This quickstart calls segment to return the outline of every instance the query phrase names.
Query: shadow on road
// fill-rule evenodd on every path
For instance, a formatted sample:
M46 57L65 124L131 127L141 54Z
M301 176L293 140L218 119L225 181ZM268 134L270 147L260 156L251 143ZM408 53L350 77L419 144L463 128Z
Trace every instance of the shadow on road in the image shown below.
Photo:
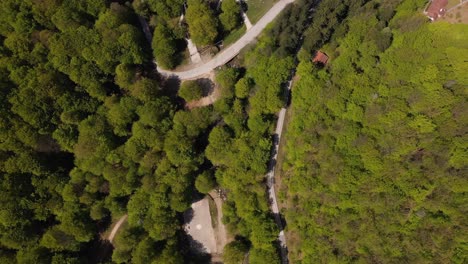
M176 96L181 83L181 81L178 77L174 75L171 75L165 79L163 83L163 87L164 87L163 91L166 93L165 95L173 97Z
M184 232L181 235L181 237L183 245L188 245L188 248L184 249L186 250L186 259L185 263L207 264L211 263L211 255L207 253L204 246L199 242L193 239L193 237Z
M286 219L285 219L284 215L283 215L280 213L272 213L272 214L274 218L274 219L278 219L281 222L282 230L279 231L281 231L285 230L285 229L287 225Z

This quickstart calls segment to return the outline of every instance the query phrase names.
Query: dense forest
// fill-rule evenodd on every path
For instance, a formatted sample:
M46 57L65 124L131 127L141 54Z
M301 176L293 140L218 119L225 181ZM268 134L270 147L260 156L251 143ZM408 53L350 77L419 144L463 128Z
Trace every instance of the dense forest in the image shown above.
M132 1L90 0L2 0L0 4L0 195L0 263L40 264L91 263L198 263L209 260L209 256L196 256L189 249L189 239L183 230L183 214L193 202L214 188L221 188L228 198L223 206L224 222L234 240L225 247L224 264L235 264L247 259L251 264L279 263L277 229L270 211L265 182L277 112L288 103L285 85L296 70L282 179L290 258L292 263L372 262L461 263L467 258L466 224L467 122L466 103L468 34L466 25L430 24L420 13L424 0L296 0L269 26L258 40L242 52L236 60L215 72L221 96L213 105L188 110L186 103L206 95L200 81L186 81L180 84L159 76L155 69L154 60L163 68L174 68L184 60L185 38L189 37L200 47L209 47L243 26L239 6L234 0L213 1L193 0L136 0ZM125 214L128 218L111 245L105 239L110 226ZM331 64L319 66L311 64L312 54L320 48L330 56ZM146 21L153 36L149 39L145 27ZM179 18L185 10L185 20Z
M151 67L151 50L144 37L136 15L131 6L102 1L2 1L1 6L1 105L0 161L2 202L0 230L1 263L95 263L104 259L105 248L98 235L115 219L128 212L129 228L126 239L117 240L112 257L113 262L155 263L183 262L183 257L178 245L182 241L176 235L179 229L177 214L189 206L194 189L192 185L202 161L195 147L198 136L211 120L206 111L185 112L181 109L176 99L169 97ZM196 117L199 121L198 126L193 127L192 121Z
M214 119L208 108L187 112L180 107L180 101L166 91L152 69L150 48L143 36L137 17L131 6L100 1L1 1L1 62L0 70L2 106L0 143L1 199L0 243L1 263L91 263L100 261L105 247L100 241L99 233L110 224L111 220L127 213L130 228L117 238L111 260L117 263L129 262L138 263L182 263L184 255L178 213L188 208L196 191L193 186L204 160L199 144L202 133Z
M8 0L0 2L0 97L2 110L0 126L0 187L2 207L0 211L0 263L196 263L203 260L189 252L187 237L182 229L182 213L189 208L192 201L217 186L226 191L228 200L224 208L225 221L235 240L226 247L225 263L237 263L248 250L250 263L279 263L276 244L277 229L269 212L264 180L271 147L271 136L277 112L285 103L284 84L295 66L294 55L302 32L305 28L311 4L303 0L288 9L258 42L242 55L236 66L222 68L216 75L216 81L221 88L221 99L211 106L189 110L184 107L186 101L200 98L204 92L197 82L183 82L178 95L174 92L173 83L158 76L153 65L153 57L170 69L179 62L180 44L188 30L193 38L202 45L212 43L228 32L240 26L238 6L227 0L215 14L209 3L197 0L188 2L186 25L178 24L184 1L70 1L54 0L38 1ZM129 218L115 238L112 247L103 239L108 228L126 213ZM215 20L217 34L197 31L198 19ZM148 20L154 36L149 43L140 19ZM207 16L194 16L199 11Z
M311 26L307 30L293 91L290 118L286 133L285 159L282 165L282 199L286 221L291 263L466 263L468 258L467 221L468 124L467 99L468 77L468 25L440 22L430 23L421 11L426 2L422 0L378 1L353 1L323 0L318 8ZM331 56L328 65L314 65L310 59L317 48Z

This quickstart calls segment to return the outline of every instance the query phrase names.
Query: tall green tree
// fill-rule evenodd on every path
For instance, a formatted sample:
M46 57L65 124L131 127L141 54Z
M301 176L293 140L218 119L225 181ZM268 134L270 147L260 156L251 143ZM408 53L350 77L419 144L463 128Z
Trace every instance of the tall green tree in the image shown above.
M156 59L158 64L164 68L171 69L175 67L177 63L177 58L176 53L177 53L175 37L174 35L168 27L161 23L159 23L156 27L154 31L152 43L153 53Z
M204 1L200 0L188 0L188 6L186 12L186 19L189 29L190 37L195 44L203 46L213 44L216 39L218 35L217 26L218 28L218 21L213 12L210 8Z
M235 0L225 0L221 3L221 7L222 13L219 17L222 25L225 31L230 31L236 28L240 25L242 17L241 16L241 11L239 3Z

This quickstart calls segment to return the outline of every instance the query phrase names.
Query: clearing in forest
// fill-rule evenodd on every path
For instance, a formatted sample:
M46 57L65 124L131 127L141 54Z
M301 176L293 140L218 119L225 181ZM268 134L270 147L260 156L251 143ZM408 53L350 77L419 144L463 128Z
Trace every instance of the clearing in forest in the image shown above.
M468 1L466 1L463 4L450 10L446 13L444 17L439 20L441 21L446 21L453 24L460 23L464 24L468 24Z
M255 24L273 5L278 1L276 0L249 0L245 1L247 8L246 14L251 22L251 23Z
M206 253L211 254L217 252L217 246L214 231L212 224L211 216L209 206L209 202L207 198L205 198L192 204L191 209L185 212L184 216L185 224L184 228L187 234L191 237L190 242L193 250L199 253Z

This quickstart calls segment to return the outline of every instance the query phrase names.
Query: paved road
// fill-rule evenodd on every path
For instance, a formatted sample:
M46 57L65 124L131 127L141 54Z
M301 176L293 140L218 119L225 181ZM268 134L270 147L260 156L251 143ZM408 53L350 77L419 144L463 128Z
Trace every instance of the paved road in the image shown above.
M216 68L225 64L235 57L241 50L255 39L269 23L273 21L284 8L289 4L296 0L280 0L254 25L236 42L222 51L209 61L200 65L195 65L197 67L186 71L176 72L164 70L159 67L157 67L159 73L168 76L177 76L180 80L192 79L210 72Z
M274 143L273 154L270 161L269 170L267 174L267 182L269 197L271 203L270 206L273 213L275 217L275 221L278 226L280 230L278 237L280 242L282 263L287 264L288 263L287 250L286 238L284 232L284 227L280 217L279 207L277 201L275 189L274 185L275 179L275 170L280 141L284 124L285 117L286 113L286 108L282 108L279 113L278 118L277 124L275 132L276 137ZM291 89L292 81L289 81L288 86L288 91Z
M113 243L112 242L117 232L121 226L125 221L127 219L127 215L123 215L125 216L122 216L113 228L108 238L109 242Z
M189 51L191 61L195 64L198 63L202 62L202 60L199 52L197 48L194 44L191 39L187 38L186 39L187 43L187 47Z
M187 212L184 216L186 222L184 227L185 231L193 238L192 245L195 250L211 254L217 252L217 245L211 219L209 204L208 200L209 199L205 198L191 205L193 211L191 217Z

